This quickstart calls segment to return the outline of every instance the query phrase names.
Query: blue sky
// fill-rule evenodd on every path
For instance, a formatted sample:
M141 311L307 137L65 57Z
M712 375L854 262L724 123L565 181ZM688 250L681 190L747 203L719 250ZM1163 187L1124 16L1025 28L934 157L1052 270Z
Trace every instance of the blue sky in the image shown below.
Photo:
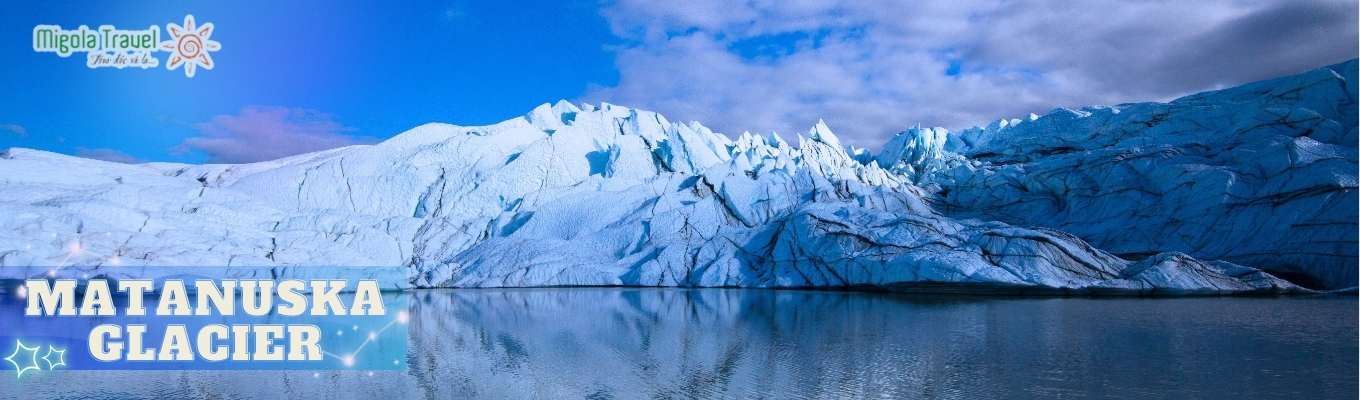
M431 121L476 125L493 123L525 113L540 103L578 97L591 85L611 86L618 80L611 53L604 46L616 40L592 3L520 2L512 9L499 2L422 2L395 8L383 2L337 4L329 1L243 1L237 2L161 1L122 7L109 2L61 2L59 6L35 3L7 4L0 18L0 71L0 124L22 126L25 136L0 130L0 148L18 146L74 154L80 149L113 149L143 160L201 162L209 157L200 151L177 155L171 149L202 132L195 124L210 122L215 115L236 115L246 106L274 106L319 111L346 128L336 133L383 138ZM65 58L31 49L31 31L38 24L59 24L63 29L110 24L122 29L146 29L151 25L182 24L185 14L193 14L200 25L211 21L215 27L210 38L222 44L222 50L210 54L217 65L211 70L198 70L193 78L164 68L166 53L158 52L163 66L150 69L87 68L82 52ZM314 120L325 116L293 113L294 119Z
M674 121L698 120L722 133L802 132L822 118L849 144L874 149L896 131L918 124L956 129L1063 107L1168 100L1181 95L1295 73L1357 57L1356 2L1339 0L1073 1L1044 0L1026 4L1003 0L715 1L606 0L523 2L475 1L360 2L356 1L147 1L125 6L96 1L7 2L0 24L0 148L23 147L118 161L237 162L261 160L349 144L375 142L427 122L481 125L506 120L558 99L595 103L602 101L661 112ZM127 30L182 23L186 13L215 26L211 39L221 43L213 70L198 70L193 79L165 68L167 53L156 53L163 65L148 69L86 68L83 52L64 58L31 49L33 27L53 23L68 29L109 24Z

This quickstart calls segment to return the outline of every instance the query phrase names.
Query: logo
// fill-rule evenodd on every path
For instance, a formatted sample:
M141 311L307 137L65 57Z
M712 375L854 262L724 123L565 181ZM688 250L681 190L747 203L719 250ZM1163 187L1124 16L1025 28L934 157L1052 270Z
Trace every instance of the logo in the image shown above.
M63 58L77 52L86 52L86 65L90 68L111 67L121 69L129 67L152 68L159 66L161 61L152 54L161 51L171 52L166 68L173 71L183 65L186 76L192 78L198 68L212 69L215 64L208 52L221 50L221 44L209 39L215 27L210 23L196 25L193 15L186 15L183 26L170 23L165 26L170 40L162 40L160 27L153 25L144 30L121 30L111 25L102 25L96 30L92 30L85 24L74 30L64 30L58 25L37 25L33 31L33 49L37 52L52 52Z
M192 15L186 15L183 27L171 23L167 25L167 30L170 34L172 39L160 43L160 48L173 53L168 62L167 68L173 70L183 63L186 76L192 78L195 73L196 66L200 66L205 69L212 69L214 64L208 52L220 50L221 46L217 41L208 40L214 28L212 23L205 23L195 31L195 22Z

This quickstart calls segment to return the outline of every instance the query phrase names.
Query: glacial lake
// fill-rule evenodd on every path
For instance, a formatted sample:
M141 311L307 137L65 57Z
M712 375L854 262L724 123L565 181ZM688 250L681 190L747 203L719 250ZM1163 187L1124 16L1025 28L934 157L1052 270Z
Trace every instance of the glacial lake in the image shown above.
M55 371L0 379L0 398L96 397L413 398L834 398L857 397L938 398L1357 398L1358 359L1357 298L1353 296L1164 298L1052 298L909 295L894 293L784 290L588 288L421 290L407 293L409 311L407 371Z

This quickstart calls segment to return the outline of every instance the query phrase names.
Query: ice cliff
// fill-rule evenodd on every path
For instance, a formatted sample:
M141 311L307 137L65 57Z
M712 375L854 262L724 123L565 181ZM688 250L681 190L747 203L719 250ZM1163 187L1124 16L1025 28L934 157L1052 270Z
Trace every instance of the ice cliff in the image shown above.
M1021 226L1040 226L1073 234L1101 249L1132 260L1173 250L1201 259L1222 260L1261 269L1311 287L1332 289L1357 286L1357 130L1356 62L1352 61L1293 76L1188 96L1166 103L1143 103L1075 110L1059 109L1041 117L998 121L989 126L952 133L935 130L911 130L891 140L880 160L893 171L920 176L934 196L929 197L934 209L950 217L995 220Z
M1306 291L1261 269L1323 289L1356 286L1356 65L1355 61L1290 77L1161 102L1068 110L951 133L939 128L908 130L890 140L879 154L843 146L824 123L789 141L775 134L726 137L695 123L673 123L655 113L612 105L578 107L565 102L540 106L525 116L482 128L429 123L372 146L355 146L244 165L117 164L13 147L0 155L0 269L6 279L34 276L136 276L140 266L192 266L223 277L255 273L287 274L292 266L364 267L405 266L407 284L418 287L593 286L879 287L913 290L976 290L1048 293L1162 293L1175 294Z

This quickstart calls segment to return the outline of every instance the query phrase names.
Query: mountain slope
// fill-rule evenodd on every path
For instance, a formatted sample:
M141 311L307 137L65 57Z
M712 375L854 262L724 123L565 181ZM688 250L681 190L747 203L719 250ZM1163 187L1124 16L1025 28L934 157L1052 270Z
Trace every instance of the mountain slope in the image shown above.
M1193 258L1194 248L1146 251L1147 256L1121 258L1086 243L1105 238L1086 231L1024 227L1047 226L1043 209L987 214L1007 207L959 200L984 197L986 178L1015 163L989 159L986 144L1025 139L996 129L952 132L914 129L893 139L877 157L860 150L846 150L823 123L792 145L778 136L742 135L734 140L696 124L675 124L654 113L605 104L580 108L561 102L537 108L525 116L482 128L427 124L373 146L356 146L245 165L117 164L15 148L0 154L0 273L13 278L40 275L61 264L58 275L136 274L138 265L200 265L205 274L294 266L405 266L416 287L478 287L584 285L799 287L879 286L916 290L1000 290L1009 292L1184 293L1283 292L1303 290L1249 266ZM1355 242L1353 217L1351 235L1318 236L1312 241ZM1354 205L1354 167L1346 193ZM1052 151L1048 143L1038 139L1034 152ZM1251 214L1239 227L1253 230ZM1017 179L1041 180L1016 172Z
M1316 288L1356 287L1357 276L1357 132L1356 61L1352 61L1294 76L1185 97L1168 103L1142 103L1074 110L1058 109L1045 116L999 122L955 133L913 129L896 137L879 158L899 172L926 170L917 181L932 189L934 208L954 217L996 220L1023 226L1041 226L1074 234L1105 250L1135 259L1166 251L1183 252L1198 258L1223 260L1264 269ZM920 140L928 155L915 157L894 144Z

